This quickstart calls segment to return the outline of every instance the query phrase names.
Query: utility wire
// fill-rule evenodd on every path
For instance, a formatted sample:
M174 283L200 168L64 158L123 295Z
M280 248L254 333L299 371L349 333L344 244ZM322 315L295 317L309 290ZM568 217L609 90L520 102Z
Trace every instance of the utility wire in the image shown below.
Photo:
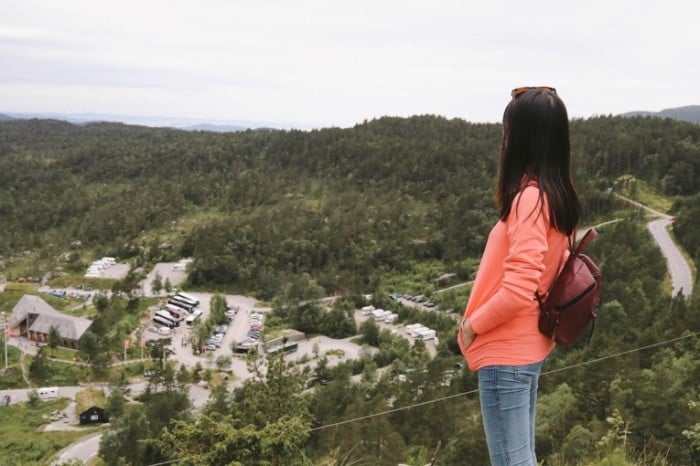
M426 401L396 408L386 410L337 422L316 427L310 429L309 432L319 431L352 423L370 419L398 412L412 409L448 400L478 393L479 389L475 389L465 392L461 392L457 394L449 395ZM573 369L638 352L657 347L663 346L689 338L698 336L700 332L695 332L659 342L609 355L551 370L541 373L542 376ZM180 461L196 458L198 456L189 456L191 457L181 458L152 464L148 466L163 466L173 464Z
M411 409L459 397L471 395L479 392L478 388L473 390L446 396L423 402L387 410L380 412L341 421L316 427L310 429L311 432L318 431L350 423ZM543 376L592 364L630 354L652 348L669 344L691 337L697 336L700 332L697 332L689 334L637 348L594 359L548 371L542 373L541 376Z

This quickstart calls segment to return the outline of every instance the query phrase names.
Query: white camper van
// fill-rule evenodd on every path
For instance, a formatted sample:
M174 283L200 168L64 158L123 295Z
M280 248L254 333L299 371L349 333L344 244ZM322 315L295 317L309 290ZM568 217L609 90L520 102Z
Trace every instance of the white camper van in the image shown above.
M58 387L42 387L37 389L37 393L40 399L53 399L58 398L59 394L59 392Z

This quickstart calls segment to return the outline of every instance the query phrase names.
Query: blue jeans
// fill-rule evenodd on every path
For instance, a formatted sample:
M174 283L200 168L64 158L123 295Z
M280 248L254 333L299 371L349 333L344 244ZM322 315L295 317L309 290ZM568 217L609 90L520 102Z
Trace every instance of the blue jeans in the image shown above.
M514 366L488 366L478 370L478 378L479 392L483 421L491 463L494 466L537 466L535 447L535 417L539 374L543 361L528 365Z

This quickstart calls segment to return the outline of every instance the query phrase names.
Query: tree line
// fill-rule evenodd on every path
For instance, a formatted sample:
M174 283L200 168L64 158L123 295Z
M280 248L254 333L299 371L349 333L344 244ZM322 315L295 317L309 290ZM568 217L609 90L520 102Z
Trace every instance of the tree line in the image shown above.
M103 444L107 464L140 464L177 459L180 464L247 463L256 457L271 464L425 463L438 441L443 445L439 464L486 463L474 375L463 368L448 316L405 309L389 297L387 288L409 283L411 274L428 283L437 273L450 271L467 281L473 272L496 214L492 197L501 126L424 116L410 118L383 118L352 127L307 131L251 131L223 134L145 128L111 124L74 125L52 121L0 122L0 227L0 250L9 262L19 251L32 250L42 270L79 271L91 254L116 256L146 269L152 262L192 256L188 287L249 293L274 302L272 322L345 337L354 333L370 348L361 358L331 367L323 355L310 373L282 359L250 361L260 374L232 393L216 388L204 413L195 415L180 392L192 375L171 366L139 405L125 406ZM698 300L669 295L665 262L645 228L643 218L620 203L608 192L621 176L632 176L673 202L674 233L697 262L700 251L697 174L700 126L650 118L599 117L571 122L573 167L584 210L584 225L613 216L623 220L605 228L590 250L605 274L602 304L591 343L555 351L544 369L538 428L538 455L550 464L592 464L620 453L631 464L700 464L700 425L698 421ZM368 292L375 306L398 311L402 322L423 321L440 332L438 356L430 359L421 344L410 347L406 341L369 324L354 329L349 313ZM98 306L94 334L118 342L129 328L110 324L138 310L138 298L127 303L104 301ZM331 311L300 302L333 294L347 296ZM104 349L98 338L87 346L97 359ZM328 381L327 385L306 386L310 379ZM464 305L465 294L448 299Z

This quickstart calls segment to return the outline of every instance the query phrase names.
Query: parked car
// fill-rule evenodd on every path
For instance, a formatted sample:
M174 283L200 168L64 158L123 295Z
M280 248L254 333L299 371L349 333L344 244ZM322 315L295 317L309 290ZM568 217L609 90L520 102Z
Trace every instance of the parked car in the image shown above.
M158 333L158 328L154 326L150 326L146 329L149 331L154 333Z
M205 344L212 344L216 346L217 348L220 347L223 342L223 340L221 339L217 339L212 337L206 340Z

